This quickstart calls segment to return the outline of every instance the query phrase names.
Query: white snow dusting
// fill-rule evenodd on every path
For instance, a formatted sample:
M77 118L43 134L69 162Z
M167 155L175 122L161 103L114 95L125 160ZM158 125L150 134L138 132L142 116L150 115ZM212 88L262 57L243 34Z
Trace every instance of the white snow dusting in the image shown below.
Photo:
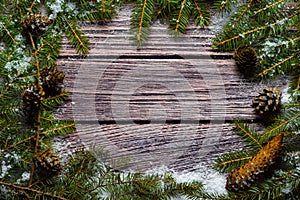
M48 5L52 12L49 17L49 19L53 19L57 17L57 14L63 11L62 5L64 4L64 0L57 0L53 3L49 3L48 1Z
M282 96L281 103L284 104L285 104L291 101L291 99L292 101L291 96L288 92L288 86L286 87L282 90Z
M174 178L177 183L189 182L198 181L202 182L204 184L204 188L207 193L227 194L227 191L225 187L226 183L226 177L213 169L206 166L200 165L196 166L193 171L186 171L178 172L168 168L168 167L164 166L157 168L152 169L146 172L146 174L155 174L162 175L167 172L170 172ZM184 200L187 198L181 197L177 197L172 199L173 200Z
M58 155L58 156L60 160L62 163L66 163L69 158L74 152L70 150L68 150L68 147L71 145L70 142L67 141L60 138L56 138L52 140L52 145L56 153L57 151ZM64 153L60 153L63 151L64 151Z
M0 151L1 153L1 157L0 157L2 160L0 164L1 164L0 169L0 179L4 178L7 174L8 175L9 170L12 168L12 163L11 159L14 159L15 162L18 162L19 158L20 159L19 155L18 155L14 153L9 153L4 151Z
M74 11L74 12L78 13L78 11L76 9L76 4L72 2L68 2L66 5L65 11L66 10L68 12Z
M175 179L178 183L183 182L201 181L204 184L204 188L206 192L211 193L225 194L227 192L225 188L226 181L226 177L213 169L206 166L199 165L195 167L195 171L189 172L174 172L174 177Z

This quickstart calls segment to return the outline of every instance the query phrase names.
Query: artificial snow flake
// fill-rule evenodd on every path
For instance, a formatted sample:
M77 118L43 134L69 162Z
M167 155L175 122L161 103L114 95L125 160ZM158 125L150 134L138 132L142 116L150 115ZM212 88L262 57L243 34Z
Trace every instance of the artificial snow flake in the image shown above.
M25 171L22 175L22 180L25 181L29 180L30 176L30 173L26 172Z
M0 179L4 177L6 174L7 176L7 172L13 167L10 165L5 165L7 166L2 166L0 177Z
M75 10L76 13L73 14L76 14L77 13L76 7L75 3L70 2L69 1L66 5L65 11L70 12L72 11L73 13Z
M4 67L9 73L8 75L12 80L17 74L19 75L27 71L27 70L30 65L31 64L29 64L32 58L24 56L25 57L19 57L21 58L17 60L13 60L9 62L8 61Z
M19 34L15 36L14 39L19 42L23 42L25 40L23 36L20 34Z
M62 7L64 3L64 0L57 0L53 3L49 3L49 2L47 3L52 12L49 17L49 19L54 19L58 16L56 15L63 11L63 8Z
M100 195L98 195L99 199L109 199L111 197L111 193L109 191L105 190L104 189Z
M162 167L152 169L146 172L146 174L154 174L163 175L167 172L171 172L172 175L177 183L191 182L196 181L200 181L204 184L204 188L206 192L211 193L226 194L227 192L225 188L226 181L226 177L213 169L206 166L201 165L197 165L192 172L185 171L181 172L179 172L172 170L165 166L160 166ZM173 198L173 200L182 200L183 196L178 198Z
M246 36L243 34L239 34L240 37L244 38Z

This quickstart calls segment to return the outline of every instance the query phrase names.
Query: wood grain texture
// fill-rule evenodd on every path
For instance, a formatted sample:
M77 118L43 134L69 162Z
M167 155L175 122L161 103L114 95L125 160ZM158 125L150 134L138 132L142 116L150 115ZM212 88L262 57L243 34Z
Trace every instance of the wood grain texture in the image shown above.
M214 36L215 27L211 26L202 29L191 24L188 28L186 34L177 38L171 37L166 24L155 23L151 29L149 39L139 50L135 47L130 39L130 7L120 11L118 16L111 22L106 24L86 23L81 26L83 30L89 38L91 43L91 52L86 58L80 58L67 41L63 39L63 45L57 65L66 75L65 85L71 92L71 100L58 108L55 115L59 118L74 118L78 125L75 135L87 146L101 146L110 151L112 163L121 158L129 162L123 168L130 169L143 170L164 165L177 170L186 170L190 171L200 164L208 165L217 156L230 150L243 147L238 137L231 133L231 122L233 118L245 119L249 122L255 121L255 116L250 105L251 100L264 85L250 82L242 78L237 71L232 56L232 52L220 52L211 49L211 40Z

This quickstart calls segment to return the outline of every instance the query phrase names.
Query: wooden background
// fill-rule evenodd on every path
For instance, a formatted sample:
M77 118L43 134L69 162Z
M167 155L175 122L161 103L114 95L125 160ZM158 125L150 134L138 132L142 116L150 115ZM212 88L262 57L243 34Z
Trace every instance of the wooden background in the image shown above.
M134 46L131 38L130 25L130 6L122 9L112 22L103 24L91 23L82 24L82 29L89 38L91 43L91 53L85 58L79 57L65 38L63 42L63 48L57 63L59 67L66 75L66 88L71 91L71 99L56 110L57 117L61 119L74 118L77 124L77 132L65 139L70 141L72 147L77 147L81 145L101 147L109 151L109 158L112 165L117 165L118 159L123 159L123 169L146 170L155 167L166 166L173 169L192 171L198 165L209 165L212 160L222 153L244 147L239 138L232 133L232 119L237 118L245 120L260 129L250 106L252 98L266 85L248 82L237 72L231 52L220 52L211 49L211 41L219 27L215 24L202 29L190 24L185 35L175 38L170 36L167 24L155 23L151 29L148 41L139 49ZM268 83L272 86L286 87L286 81ZM104 157L98 153L100 159Z

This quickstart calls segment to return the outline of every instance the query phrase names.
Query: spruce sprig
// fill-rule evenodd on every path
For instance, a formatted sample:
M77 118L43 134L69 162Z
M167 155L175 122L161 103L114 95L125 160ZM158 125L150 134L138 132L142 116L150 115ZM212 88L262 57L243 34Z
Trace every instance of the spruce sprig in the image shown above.
M80 29L78 25L75 21L71 21L69 20L65 17L60 17L56 19L57 24L59 24L60 28L65 32L67 37L71 42L73 46L79 54L87 55L90 49L89 46L89 42L87 37L83 35L83 33Z
M210 15L210 13L208 9L207 10L207 5L200 3L195 0L193 0L194 7L192 7L192 14L196 24L199 25L201 26L199 27L204 27L209 25Z
M237 150L235 151L226 153L223 155L219 157L214 161L214 168L222 172L229 172L241 166L247 162L255 155L256 151L246 150Z
M232 8L232 5L236 4L239 1L235 0L215 0L213 3L212 8L215 9L216 9L223 15L224 12L230 12Z
M243 123L239 120L235 120L234 122L235 128L234 130L236 134L237 134L241 136L243 141L246 142L247 142L247 144L253 148L258 150L262 148L262 145L260 140L260 136L256 133L254 129L247 125Z
M175 35L178 35L180 33L184 33L186 29L187 24L191 13L191 8L192 2L188 0L183 0L178 10L175 11L173 16L171 17L170 26L172 31L174 31Z
M131 29L134 35L133 39L139 48L143 42L147 41L151 24L157 19L170 23L169 24L170 33L175 36L186 32L187 25L192 17L196 25L200 25L201 27L208 26L210 18L210 13L207 5L201 1L191 0L175 1L177 0L145 0L143 1L141 0L136 2L131 19Z
M275 176L261 183L259 183L254 186L249 190L245 191L233 192L229 192L226 195L212 194L209 195L209 199L228 200L243 200L264 199L268 200L275 199L299 199L299 194L296 188L299 188L300 181L299 180L299 171L293 170L288 172L287 171L279 173ZM291 190L290 193L286 191Z
M135 3L135 7L133 13L131 17L131 29L134 34L134 40L136 43L137 47L140 47L143 41L146 41L150 30L150 24L152 20L153 14L153 9L154 4L153 0L139 0Z
M241 45L250 45L257 50L258 58L259 62L257 67L259 72L257 74L258 78L265 80L268 78L273 78L278 75L287 74L295 70L297 62L299 58L299 51L297 47L297 42L299 39L299 31L295 31L295 27L299 24L299 12L296 7L286 0L274 0L272 1L261 1L261 3L257 3L256 1L248 1L242 4L231 17L229 23L224 27L224 31L215 38L213 47L217 47L223 51L228 51L237 48Z
M163 175L155 174L146 174L135 172L131 173L114 171L110 166L98 160L87 150L78 151L68 160L60 160L66 165L61 169L52 169L57 163L58 159L54 152L51 141L55 137L66 135L75 132L75 124L73 120L57 120L53 115L53 109L67 99L68 92L60 88L54 94L45 89L47 78L42 78L44 70L54 67L58 56L63 37L61 36L64 32L78 53L85 55L88 53L88 41L79 27L78 23L74 21L74 14L68 10L68 6L73 6L64 1L61 6L62 10L55 10L50 6L57 1L49 1L49 3L34 1L12 1L12 8L8 13L0 14L0 18L11 17L18 23L14 24L5 20L3 24L10 34L4 37L5 49L0 55L0 72L1 76L0 97L0 157L3 165L0 169L0 183L1 187L0 198L11 199L97 199L101 198L124 199L151 199L156 197L160 199L168 199L179 195L194 198L204 195L202 182L182 183L177 183L169 172ZM35 37L24 28L24 19L30 14L36 14L41 7L45 7L51 19L48 29L44 34ZM91 6L89 1L68 1L82 8L96 8L96 4ZM101 12L108 11L110 5L108 1L101 1ZM86 19L95 20L97 16L92 9L91 15L80 16ZM5 38L11 36L16 42L11 42ZM1 35L5 34L1 28Z
M242 136L245 142L250 146L257 147L255 143L258 141L261 146L268 142L276 135L284 133L284 139L283 141L284 151L281 155L277 155L280 159L280 163L276 163L276 168L281 170L271 170L268 177L265 177L256 182L248 189L243 191L239 190L239 192L229 192L227 196L217 196L221 199L256 199L260 198L264 199L283 198L290 198L294 195L293 191L296 191L299 186L299 180L298 182L299 174L297 168L299 161L298 156L300 151L297 133L299 129L300 120L299 109L299 103L298 106L284 106L285 110L278 115L274 123L268 126L264 132L260 134L253 130L251 131L246 131L248 126L241 121L235 121L235 132ZM215 168L223 172L226 171L230 171L238 168L246 163L250 159L258 153L259 149L255 147L253 151L248 150L234 151L225 154L216 159L214 164ZM290 192L286 193L282 192L288 187ZM257 138L254 141L253 138ZM253 141L255 145L253 146Z
M266 129L261 136L264 141L266 141L271 137L283 131L292 132L298 130L300 125L300 119L299 104L298 102L298 106L294 106L289 108L286 108L284 112L281 115L277 116L277 118L275 122L266 128Z

